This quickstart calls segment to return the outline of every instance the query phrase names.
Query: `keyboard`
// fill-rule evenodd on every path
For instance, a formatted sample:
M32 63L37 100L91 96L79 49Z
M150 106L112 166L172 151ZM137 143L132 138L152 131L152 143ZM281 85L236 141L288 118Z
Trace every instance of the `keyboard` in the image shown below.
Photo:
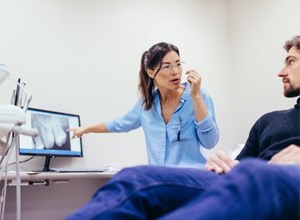
M52 168L49 170L53 172L64 173L79 173L96 172L105 172L105 168Z

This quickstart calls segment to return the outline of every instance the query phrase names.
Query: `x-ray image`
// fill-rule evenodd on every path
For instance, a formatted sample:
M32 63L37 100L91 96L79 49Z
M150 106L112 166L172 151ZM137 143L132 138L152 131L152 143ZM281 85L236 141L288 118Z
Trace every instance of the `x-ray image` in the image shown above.
M53 115L48 115L36 113L33 113L31 119L32 127L37 129L39 131L39 135L38 136L33 138L33 141L36 149L51 149L70 150L70 136L69 132L65 131L69 128L69 123L68 119Z

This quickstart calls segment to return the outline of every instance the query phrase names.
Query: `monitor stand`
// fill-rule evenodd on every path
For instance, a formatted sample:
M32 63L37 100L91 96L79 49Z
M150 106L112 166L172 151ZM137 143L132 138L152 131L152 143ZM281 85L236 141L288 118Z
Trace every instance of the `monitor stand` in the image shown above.
M51 158L54 158L54 156L46 156L45 161L44 167L42 171L43 172L51 172L52 171L49 167Z

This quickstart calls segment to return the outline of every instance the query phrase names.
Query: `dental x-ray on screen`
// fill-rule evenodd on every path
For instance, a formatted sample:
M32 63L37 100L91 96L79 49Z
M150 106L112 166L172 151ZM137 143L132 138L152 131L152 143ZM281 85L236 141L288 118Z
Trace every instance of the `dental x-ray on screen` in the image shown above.
M39 135L36 137L31 137L20 135L20 155L33 155L48 156L52 157L57 156L65 156L82 157L82 146L81 139L72 139L69 132L66 130L70 127L80 126L80 119L79 115L74 114L57 112L46 110L32 108L28 108L26 113L27 119L26 126L34 128L39 131Z

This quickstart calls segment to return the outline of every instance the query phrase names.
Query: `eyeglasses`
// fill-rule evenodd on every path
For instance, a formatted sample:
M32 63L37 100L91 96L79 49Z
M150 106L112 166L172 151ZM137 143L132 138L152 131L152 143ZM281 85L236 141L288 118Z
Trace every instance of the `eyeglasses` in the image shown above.
M180 62L174 65L167 64L163 64L160 69L160 71L167 73L171 73L171 72L173 68L178 70L182 70L182 64L184 64L184 62Z

